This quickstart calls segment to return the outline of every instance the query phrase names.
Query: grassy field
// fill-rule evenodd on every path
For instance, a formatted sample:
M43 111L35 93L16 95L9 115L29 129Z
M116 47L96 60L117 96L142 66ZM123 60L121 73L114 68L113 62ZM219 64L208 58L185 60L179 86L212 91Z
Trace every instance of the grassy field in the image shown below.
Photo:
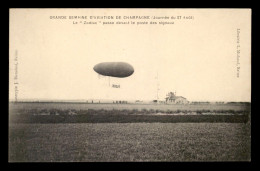
M188 161L250 161L250 146L251 142L250 133L250 125L242 123L106 123L98 124L87 123L81 124L79 123L75 124L9 124L9 162L26 162L24 161L36 162L66 161L70 162L74 161L78 162L93 161Z
M94 114L88 113L90 114L72 115L19 115L11 118L10 121L12 123L140 123L144 122L149 123L154 123L158 122L163 123L217 123L246 123L250 122L248 115L191 115L162 115L140 114L136 115L132 114L127 115L118 113L119 114Z
M122 123L145 122L161 122L165 123L190 122L214 122L247 123L250 119L250 105L241 104L239 105L230 104L214 105L210 104L206 105L151 105L129 104L83 104L75 103L77 104L65 103L18 103L16 104L10 104L9 121L17 123ZM108 106L104 110L104 106Z
M238 104L174 105L114 104L94 104L72 103L9 103L9 162L49 162L54 161L58 162L63 161L69 162L102 161L250 161L251 150L250 119L251 113L250 104Z
M78 110L84 110L93 109L97 110L101 109L110 110L116 109L114 110L121 110L125 109L130 110L134 109L139 110L145 109L148 110L152 109L155 110L160 110L165 111L169 110L173 111L182 110L189 110L193 111L198 110L232 110L237 111L246 110L250 110L250 104L197 104L195 105L191 104L183 105L179 104L171 105L162 104L158 105L154 104L98 104L76 103L55 103L57 102L51 103L36 103L29 102L25 103L9 103L9 107L12 112L12 110L31 109L50 109L69 110L73 109Z

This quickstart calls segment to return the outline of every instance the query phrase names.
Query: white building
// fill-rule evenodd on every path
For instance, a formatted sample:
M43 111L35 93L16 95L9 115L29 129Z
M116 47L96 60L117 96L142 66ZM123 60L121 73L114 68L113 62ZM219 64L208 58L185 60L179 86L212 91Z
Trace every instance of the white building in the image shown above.
M187 104L189 103L187 99L181 96L176 96L176 93L170 92L165 96L168 96L164 99L166 99L166 104Z

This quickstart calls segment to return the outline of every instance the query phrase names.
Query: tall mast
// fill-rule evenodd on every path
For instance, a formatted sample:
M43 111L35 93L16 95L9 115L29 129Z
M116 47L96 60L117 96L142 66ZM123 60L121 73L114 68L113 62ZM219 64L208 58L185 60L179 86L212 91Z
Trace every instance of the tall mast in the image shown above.
M158 70L157 73L157 78L156 76L157 82L157 103L159 103L159 83L158 74Z

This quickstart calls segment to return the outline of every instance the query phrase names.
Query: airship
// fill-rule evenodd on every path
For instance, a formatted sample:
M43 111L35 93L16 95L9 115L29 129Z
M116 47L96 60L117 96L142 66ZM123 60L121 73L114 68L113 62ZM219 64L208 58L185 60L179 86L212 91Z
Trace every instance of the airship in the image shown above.
M101 62L103 63L96 64L93 69L94 69L94 71L101 75L115 77L122 78L131 76L134 72L134 68L129 64L125 62Z

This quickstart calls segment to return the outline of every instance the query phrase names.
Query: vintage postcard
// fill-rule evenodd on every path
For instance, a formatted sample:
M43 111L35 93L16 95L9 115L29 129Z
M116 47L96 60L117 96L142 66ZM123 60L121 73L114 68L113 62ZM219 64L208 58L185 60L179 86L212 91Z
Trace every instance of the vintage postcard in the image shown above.
M173 161L251 161L251 9L207 9L143 8L138 9L114 8L73 8L69 9L55 8L51 9L45 8L10 8L9 13L9 150L8 156L9 162L84 162Z

